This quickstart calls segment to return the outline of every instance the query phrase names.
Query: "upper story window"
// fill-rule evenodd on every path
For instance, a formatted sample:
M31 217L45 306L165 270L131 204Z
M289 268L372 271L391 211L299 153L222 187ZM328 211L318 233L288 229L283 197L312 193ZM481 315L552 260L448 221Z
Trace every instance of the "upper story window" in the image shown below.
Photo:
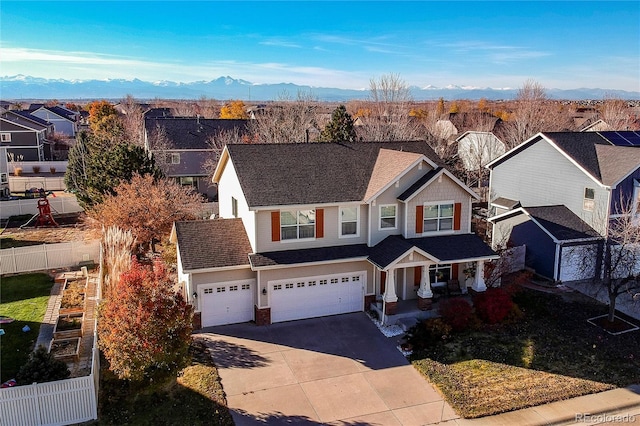
M180 153L168 153L167 156L167 160L166 158L167 163L174 164L174 165L179 164L180 164Z
M591 188L585 188L584 193L583 205L583 209L587 211L592 211L594 210L595 202L595 189Z
M397 207L396 203L391 205L380 205L380 218L379 229L393 229L397 228Z
M238 201L236 198L232 197L231 198L232 217L237 218L238 216Z
M454 214L454 203L443 203L445 204L424 205L423 222L423 232L431 232L438 231L453 230Z
M295 211L280 211L280 223L281 239L283 240L300 239L307 239L314 238L316 226L315 219L315 210L299 210Z
M181 177L176 178L177 182L182 186L192 187L197 189L198 186L197 179L198 178L194 177L183 176Z
M11 133L0 133L0 142L11 142Z
M354 237L358 236L359 224L359 206L354 207L340 207L340 237L346 237L350 236Z

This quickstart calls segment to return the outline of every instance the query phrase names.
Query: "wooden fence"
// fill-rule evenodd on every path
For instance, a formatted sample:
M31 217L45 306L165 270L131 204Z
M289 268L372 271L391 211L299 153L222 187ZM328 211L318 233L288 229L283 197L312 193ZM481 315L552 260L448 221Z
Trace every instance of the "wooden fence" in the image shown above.
M0 203L0 218L5 219L13 216L29 214L33 215L38 213L37 202L38 204L38 199L20 199L22 200L2 201ZM48 199L54 219L56 214L73 213L82 212L83 208L79 204L75 196L62 196L58 197L48 197Z
M42 270L75 266L85 262L93 262L97 264L100 258L100 242L96 240L87 242L81 241L30 246L5 249L0 250L0 274L9 274L38 271Z

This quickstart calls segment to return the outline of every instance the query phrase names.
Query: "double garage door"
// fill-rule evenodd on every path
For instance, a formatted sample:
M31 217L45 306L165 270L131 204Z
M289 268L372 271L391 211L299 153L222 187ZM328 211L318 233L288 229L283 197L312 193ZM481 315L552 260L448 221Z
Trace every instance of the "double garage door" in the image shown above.
M364 306L364 288L366 276L366 271L356 272L272 281L268 282L270 293L271 319L272 323L294 320L339 314L353 312L362 311Z
M255 280L243 280L241 281L225 282L199 286L199 298L201 302L201 319L203 327L253 321L254 309Z

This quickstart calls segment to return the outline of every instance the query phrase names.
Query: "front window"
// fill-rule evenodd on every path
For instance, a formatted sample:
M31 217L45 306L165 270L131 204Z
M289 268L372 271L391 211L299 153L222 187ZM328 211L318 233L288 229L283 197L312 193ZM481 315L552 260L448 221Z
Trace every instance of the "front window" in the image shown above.
M452 268L451 264L440 264L438 265L430 265L429 269L430 279L430 283L439 282L447 282L451 279L452 273Z
M358 230L359 207L344 207L340 209L340 236L358 236Z
M315 238L315 210L300 210L298 211L280 211L281 238L283 240Z
M451 230L453 229L454 206L451 202L446 204L428 205L424 206L424 215L423 232L429 232Z
M397 210L397 205L384 205L380 206L380 229L394 229L398 226L396 224L397 220L396 216Z
M595 190L592 188L585 188L584 195L583 205L583 209L587 211L593 211L594 209L595 201Z

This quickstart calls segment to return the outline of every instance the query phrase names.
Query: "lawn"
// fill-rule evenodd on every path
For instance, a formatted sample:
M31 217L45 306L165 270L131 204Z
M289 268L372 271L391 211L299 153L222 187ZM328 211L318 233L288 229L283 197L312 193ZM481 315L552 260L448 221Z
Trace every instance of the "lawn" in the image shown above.
M0 338L0 357L1 367L0 381L4 382L15 377L18 370L27 360L29 354L33 349L38 336L39 329L45 313L48 302L53 280L49 275L42 273L35 273L15 276L2 277L0 281L0 316L14 318L13 322L0 325L5 332ZM27 325L31 330L27 332L21 331Z
M478 325L414 352L412 359L413 365L434 383L457 412L465 418L481 417L629 385L640 382L640 330L615 336L587 322L589 318L606 313L607 307L577 293L565 294L550 294L524 289L513 297L523 314L519 318L496 325Z
M197 340L191 345L192 365L181 371L177 378L171 378L162 383L146 383L138 385L116 379L108 370L103 370L101 377L99 404L99 417L97 425L120 425L124 424L147 425L230 425L234 424L226 404L226 398L217 371L202 341ZM101 363L106 366L106 360Z

